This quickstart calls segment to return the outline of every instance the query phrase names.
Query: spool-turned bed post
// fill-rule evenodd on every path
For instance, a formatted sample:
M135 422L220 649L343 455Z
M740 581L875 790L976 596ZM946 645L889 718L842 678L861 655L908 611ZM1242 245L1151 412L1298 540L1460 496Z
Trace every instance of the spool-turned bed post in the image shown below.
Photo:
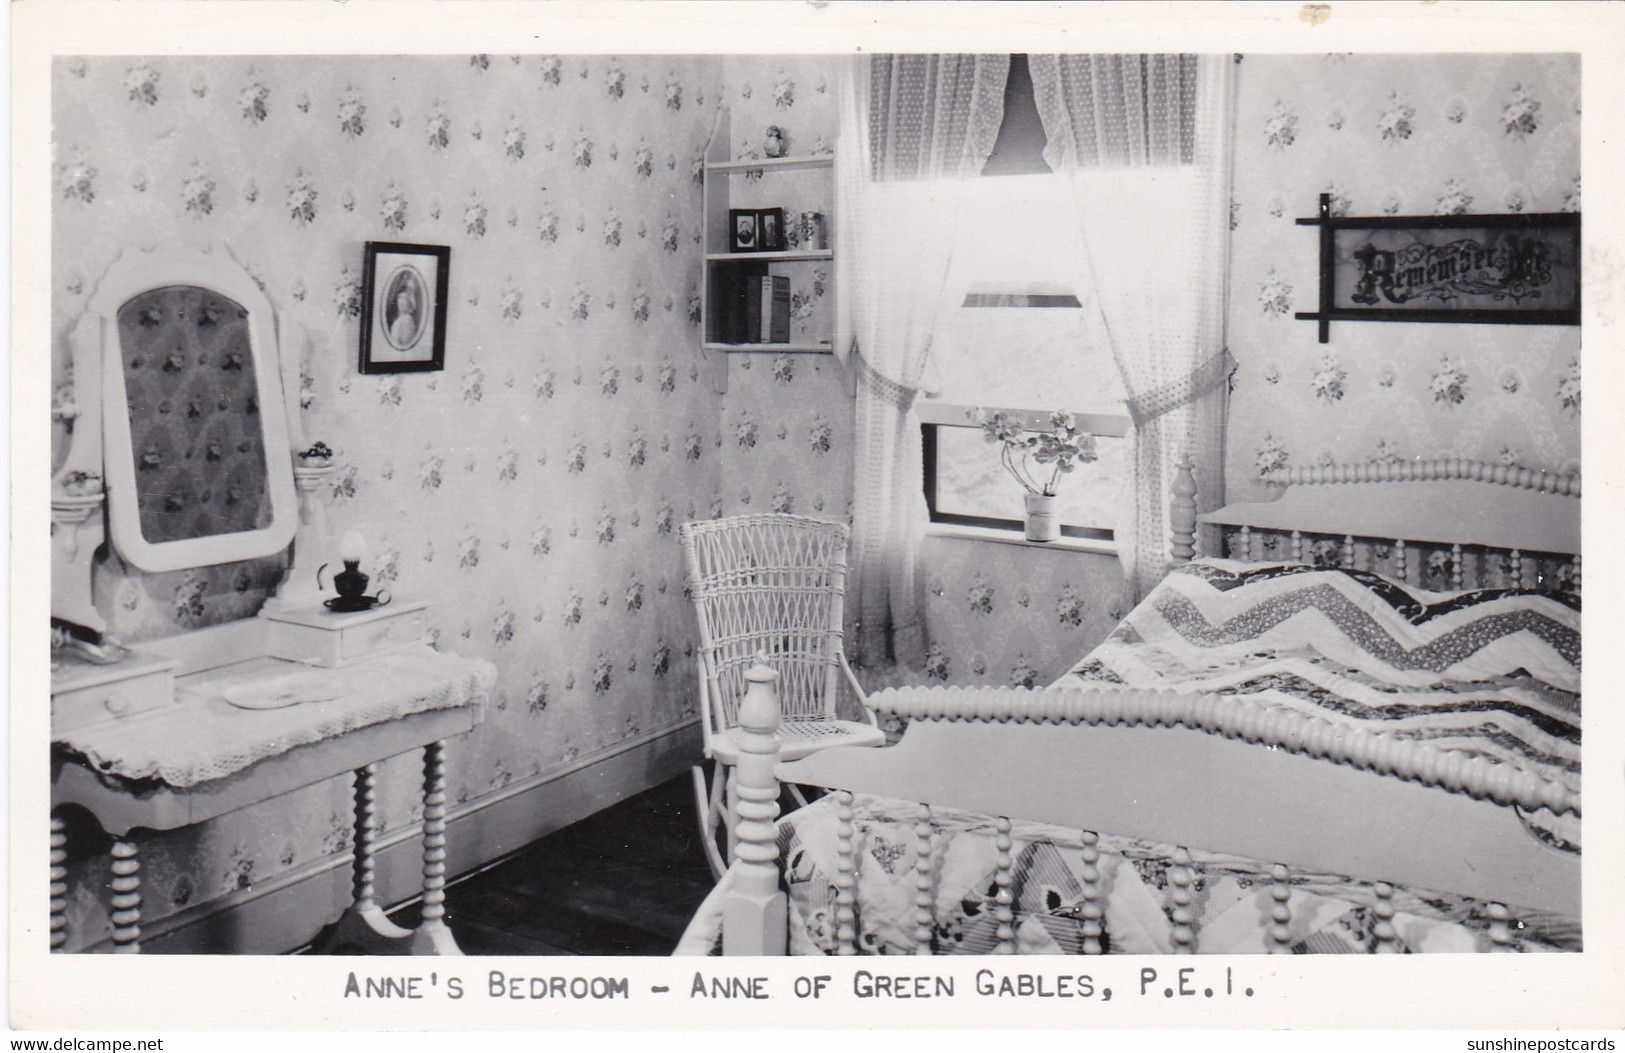
M733 887L723 911L723 954L783 956L787 949L787 900L779 885L776 818L780 788L775 772L780 757L776 733L781 713L774 686L779 675L766 664L765 655L759 655L744 675L749 685L738 711L737 743L740 755L733 776L737 794L735 861L731 868Z
M1194 558L1197 522L1196 485L1192 461L1188 453L1175 465L1175 475L1170 487L1169 526L1171 538L1170 554L1174 563L1185 563Z

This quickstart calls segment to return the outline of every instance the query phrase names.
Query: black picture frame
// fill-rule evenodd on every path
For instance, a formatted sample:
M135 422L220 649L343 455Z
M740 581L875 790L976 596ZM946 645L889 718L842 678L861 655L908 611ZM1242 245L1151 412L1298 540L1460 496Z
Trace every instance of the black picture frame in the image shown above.
M368 241L365 246L358 370L364 374L436 371L444 369L449 278L449 246Z
M758 210L757 217L758 243L761 251L783 251L786 247L786 234L784 224L784 208L771 208Z
M1318 311L1294 313L1297 319L1319 322L1319 343L1328 343L1331 321L1365 321L1556 325L1580 325L1580 215L1576 213L1532 213L1426 216L1333 217L1328 194L1321 194L1317 217L1297 219L1297 224L1320 227L1320 283Z
M729 209L729 243L731 252L750 252L759 251L758 211L753 209Z

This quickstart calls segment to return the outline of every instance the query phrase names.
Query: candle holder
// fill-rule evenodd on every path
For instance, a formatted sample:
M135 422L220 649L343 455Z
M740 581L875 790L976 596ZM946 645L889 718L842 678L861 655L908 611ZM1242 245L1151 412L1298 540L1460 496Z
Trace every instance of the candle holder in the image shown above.
M378 595L366 595L365 590L370 579L368 575L359 570L359 560L343 560L344 569L333 576L332 583L337 595L324 600L324 606L335 612L352 612L363 611L388 604L390 597L387 590L381 590ZM317 573L318 588L321 588L321 575L329 564L323 564Z
M359 532L349 530L343 538L341 559L344 569L333 576L333 586L338 595L324 600L324 605L330 610L338 612L358 612L387 604L390 600L387 591L381 590L379 595L371 596L364 594L370 577L358 568L365 551L365 547ZM321 589L321 574L331 564L324 564L317 570L317 587Z

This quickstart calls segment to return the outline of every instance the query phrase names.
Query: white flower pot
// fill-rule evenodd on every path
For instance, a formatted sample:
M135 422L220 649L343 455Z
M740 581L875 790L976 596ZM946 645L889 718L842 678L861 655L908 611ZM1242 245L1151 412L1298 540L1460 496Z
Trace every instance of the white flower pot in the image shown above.
M1030 541L1045 542L1057 540L1060 536L1060 520L1057 506L1059 497L1053 495L1037 494L1029 492L1024 495L1026 512L1025 527L1025 538Z

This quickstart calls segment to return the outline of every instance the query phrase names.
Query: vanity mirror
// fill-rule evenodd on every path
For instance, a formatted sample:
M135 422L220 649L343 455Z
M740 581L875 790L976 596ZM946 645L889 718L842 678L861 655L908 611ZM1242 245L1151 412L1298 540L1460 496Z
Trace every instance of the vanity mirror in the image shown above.
M215 820L335 777L351 777L361 812L353 839L356 900L343 915L314 909L323 893L291 897L311 904L310 931L337 918L323 947L457 952L447 924L430 908L444 899L445 739L468 732L481 718L495 668L428 648L428 602L389 603L385 589L367 596L359 533L330 553L320 492L335 467L329 446L299 441L297 411L284 400L297 390L310 339L295 323L279 322L258 283L223 247L212 250L128 251L110 265L69 337L73 376L58 392L57 415L72 427L52 484L52 807L87 811L110 840L112 950L137 951L142 942L141 831L166 831ZM292 544L282 579L261 606L154 636L151 620L121 645L97 611L92 580L136 577L203 579L193 568L258 561L271 573ZM374 897L374 771L386 759L419 749L424 754L424 922L414 931L394 926ZM68 821L52 814L52 950L95 947L96 932L69 939ZM337 603L323 604L318 570L336 554L346 566ZM223 900L187 906L202 930L244 904ZM108 537L124 567L97 554ZM231 836L253 838L256 820L247 820ZM120 606L116 595L103 597L103 610Z
M99 632L101 624L89 599L90 561L102 538L99 505L106 500L108 525L117 554L139 570L152 573L252 559L277 553L292 543L299 521L275 314L260 286L225 249L126 251L108 268L71 335L77 419L69 450L53 481L54 545L53 617Z

